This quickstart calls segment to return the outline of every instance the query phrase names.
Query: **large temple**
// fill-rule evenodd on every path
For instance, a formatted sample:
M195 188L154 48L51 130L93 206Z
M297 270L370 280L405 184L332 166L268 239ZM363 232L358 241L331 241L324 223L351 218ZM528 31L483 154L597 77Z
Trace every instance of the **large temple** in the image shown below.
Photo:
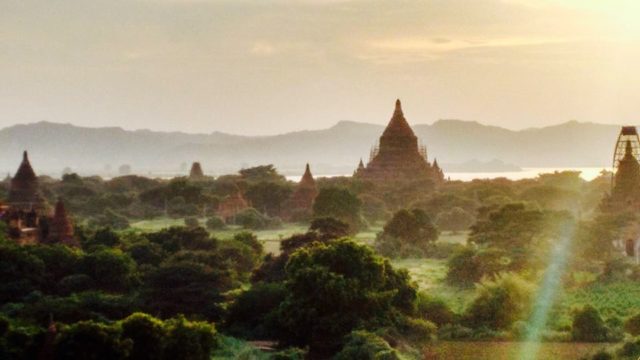
M16 173L10 182L8 198L5 204L0 207L0 217L7 225L9 237L21 245L40 243L59 243L71 246L79 246L74 237L73 227L62 201L58 200L53 215L51 216L49 207L40 190L38 179L30 163L26 150L20 165Z
M366 166L361 161L354 174L356 178L377 183L392 183L422 180L431 180L437 183L444 180L444 176L436 161L430 165L427 156L426 148L419 145L418 140L403 114L400 100L396 100L395 109L391 119L379 140L379 145L372 150L369 161Z

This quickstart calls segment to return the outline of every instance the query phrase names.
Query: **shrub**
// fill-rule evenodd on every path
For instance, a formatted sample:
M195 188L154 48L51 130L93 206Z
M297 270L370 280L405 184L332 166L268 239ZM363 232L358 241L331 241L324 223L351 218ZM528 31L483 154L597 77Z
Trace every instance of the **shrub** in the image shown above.
M199 226L200 224L198 218L193 216L188 216L190 217L185 217L184 222L186 227L191 228L195 228Z
M589 305L588 305L578 310L574 313L572 325L572 338L576 341L594 342L607 341L607 328L597 309Z
M475 298L465 313L465 321L474 328L478 328L484 326L493 330L505 330L510 328L515 321L525 318L529 311L531 297L533 293L533 286L517 275L513 273L503 273L494 280L484 280L477 286Z
M277 218L271 218L267 216L262 214L253 208L249 208L242 211L236 215L235 219L237 224L240 225L246 229L259 230L259 229L276 228L280 227L282 224L281 220Z
M365 331L354 331L347 336L345 345L342 349L334 358L336 360L366 360L370 359L383 360L400 360L398 353L382 338L372 333Z
M62 329L61 333L57 338L55 350L55 358L60 359L86 359L103 360L122 359L127 357L132 345L131 341L121 341L117 330L110 326L92 321L81 321Z
M208 219L207 220L205 224L207 229L211 230L215 230L224 229L226 225L223 219L217 216L213 216Z
M120 321L119 324L122 330L122 338L131 340L133 345L129 356L131 359L142 360L161 360L163 355L163 350L166 334L166 330L162 321L144 313L135 313Z
M640 335L640 313L637 314L632 316L625 321L624 326L625 331L630 334L634 336L636 336Z
M385 224L383 231L377 236L375 245L378 252L386 256L396 257L417 256L426 256L435 241L438 237L438 231L433 224L428 216L423 210L415 209L411 211L404 209L395 213L391 220Z
M455 320L455 314L443 300L432 297L424 293L419 293L417 303L417 315L424 319L434 323L440 327L445 324L452 324Z
M212 352L216 344L216 331L213 325L205 322L189 321L182 316L166 321L165 325L167 332L167 339L165 345L165 359L195 360L209 360Z

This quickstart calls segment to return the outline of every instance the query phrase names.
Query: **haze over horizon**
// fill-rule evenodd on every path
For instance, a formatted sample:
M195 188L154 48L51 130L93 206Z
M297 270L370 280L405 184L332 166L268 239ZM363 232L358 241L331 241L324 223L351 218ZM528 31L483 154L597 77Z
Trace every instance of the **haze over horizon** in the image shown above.
M237 1L211 0L64 1L60 2L7 0L0 3L0 116L0 127L43 121L74 124L80 126L208 133L215 131L246 135L263 135L329 127L342 120L387 124L396 98L401 98L410 124L430 124L440 119L461 119L515 130L553 125L572 120L609 124L636 123L640 112L640 71L636 70L640 57L640 4L631 0L597 1L560 0L396 1L319 0Z

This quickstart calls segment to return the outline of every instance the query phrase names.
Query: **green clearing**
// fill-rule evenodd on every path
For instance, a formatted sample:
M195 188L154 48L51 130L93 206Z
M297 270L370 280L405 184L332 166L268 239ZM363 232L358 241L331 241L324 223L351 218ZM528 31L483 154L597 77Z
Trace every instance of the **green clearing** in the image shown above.
M483 360L513 360L521 358L521 350L524 343L514 342L497 342L438 342L425 348L425 359L452 360L462 360L466 359ZM611 345L599 343L549 343L541 343L537 359L553 359L574 360L581 359L593 354L602 349L606 348Z

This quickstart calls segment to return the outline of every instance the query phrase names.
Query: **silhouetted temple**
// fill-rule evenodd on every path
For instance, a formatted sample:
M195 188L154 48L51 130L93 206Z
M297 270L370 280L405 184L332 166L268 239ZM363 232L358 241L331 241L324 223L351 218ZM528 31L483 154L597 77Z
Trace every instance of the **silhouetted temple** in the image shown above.
M615 147L613 159L613 167L614 173L612 179L612 184L611 193L603 198L601 209L606 212L623 212L630 211L635 212L640 211L640 162L638 161L640 154L640 140L636 128L632 126L624 126L621 130ZM640 223L633 221L621 229L621 237L613 243L620 251L631 257L635 258L636 262L640 262Z
M379 140L379 146L372 150L369 162L366 166L359 166L354 175L358 178L378 183L388 183L430 179L437 183L445 179L441 170L428 162L426 148L418 145L418 139L405 118L401 106L400 100L396 100L395 110L390 121Z
M189 178L193 180L200 180L204 178L205 177L200 163L198 162L194 162L190 170Z
M40 192L38 180L36 175L29 161L27 151L23 151L23 159L15 175L11 180L7 203L11 207L27 211L32 210L44 210L46 203Z
M243 196L240 190L238 188L233 194L221 201L217 209L217 215L222 218L226 222L235 222L235 216L240 212L250 207L249 203Z
M37 177L29 161L26 150L23 154L23 159L16 173L10 182L10 187L7 202L0 209L0 216L7 225L9 237L20 244L51 243L59 243L71 246L79 246L74 237L73 227L62 202L58 201L52 218L49 213L49 208L40 191Z
M309 164L306 164L305 172L289 200L286 204L284 213L284 217L289 219L310 216L314 200L318 194L316 183L310 170Z

